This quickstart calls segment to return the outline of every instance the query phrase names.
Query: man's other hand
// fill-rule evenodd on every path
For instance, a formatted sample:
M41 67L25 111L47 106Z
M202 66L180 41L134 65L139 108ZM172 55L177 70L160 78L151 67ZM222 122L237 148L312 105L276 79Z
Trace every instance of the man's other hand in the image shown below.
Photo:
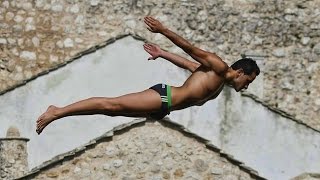
M161 56L162 50L159 46L148 43L147 43L142 46L144 46L144 50L150 54L152 56L147 59L149 60L154 60L160 56Z
M154 33L161 33L165 28L159 21L152 17L148 16L147 15L144 19L144 21L148 27L146 28L150 31Z

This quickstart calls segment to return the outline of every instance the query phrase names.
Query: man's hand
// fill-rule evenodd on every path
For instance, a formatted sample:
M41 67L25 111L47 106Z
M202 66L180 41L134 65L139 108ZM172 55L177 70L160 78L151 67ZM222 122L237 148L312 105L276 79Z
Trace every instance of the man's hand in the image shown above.
M154 60L160 56L162 52L162 50L159 46L148 43L147 43L143 45L146 52L147 52L152 56L147 59L149 60Z
M155 33L161 33L165 28L159 21L152 17L148 16L147 15L144 19L144 21L147 25L148 26L147 29L152 32Z

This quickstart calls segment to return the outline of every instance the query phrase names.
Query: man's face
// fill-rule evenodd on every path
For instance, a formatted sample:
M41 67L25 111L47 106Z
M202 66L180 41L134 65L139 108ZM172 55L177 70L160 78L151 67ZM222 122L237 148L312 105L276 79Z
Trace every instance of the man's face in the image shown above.
M256 77L256 73L255 72L250 75L245 75L242 69L238 69L240 70L237 70L237 76L233 81L233 88L238 92L243 89L247 89L251 82L252 83Z

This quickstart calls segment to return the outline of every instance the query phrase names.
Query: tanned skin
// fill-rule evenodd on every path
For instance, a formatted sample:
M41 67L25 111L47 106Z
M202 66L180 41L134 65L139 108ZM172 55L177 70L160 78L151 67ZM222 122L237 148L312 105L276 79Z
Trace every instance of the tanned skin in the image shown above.
M156 45L150 44L144 44L144 48L151 56L148 60L154 60L159 57L163 58L184 69L188 70L192 73L182 86L179 87L171 86L172 104L170 111L180 110L195 105L201 105L208 101L217 97L222 90L225 84L232 86L237 91L248 87L255 78L257 74L245 75L243 69L234 70L227 65L219 56L214 53L208 52L194 46L185 39L168 29L160 22L154 18L149 16L144 18L147 29L153 33L159 33L165 36L189 55L197 62L191 61L183 57L163 50ZM117 97L94 97L87 99L62 107L57 107L52 105L48 107L47 111L38 118L36 131L39 135L47 125L54 121L68 116L102 114L110 116L143 117L149 117L150 113L159 111L161 107L161 99L159 94L151 88L143 91L124 95Z

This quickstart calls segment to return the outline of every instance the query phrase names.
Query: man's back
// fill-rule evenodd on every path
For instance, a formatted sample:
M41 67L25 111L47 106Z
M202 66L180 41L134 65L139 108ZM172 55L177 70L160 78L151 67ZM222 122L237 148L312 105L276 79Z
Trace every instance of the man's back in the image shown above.
M197 68L185 82L181 87L172 87L172 106L173 106L171 110L177 110L181 109L195 105L201 105L210 99L215 98L221 91L223 87L224 83L224 77L218 75L212 70L202 65Z

